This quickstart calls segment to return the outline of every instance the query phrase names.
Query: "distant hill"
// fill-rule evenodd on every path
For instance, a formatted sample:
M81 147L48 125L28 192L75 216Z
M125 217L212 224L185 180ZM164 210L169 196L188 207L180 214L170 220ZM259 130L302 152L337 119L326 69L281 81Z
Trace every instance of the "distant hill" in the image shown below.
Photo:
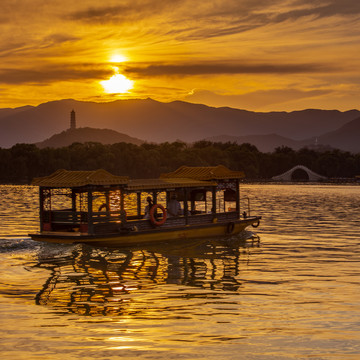
M350 121L358 118L360 114L359 110L353 110L342 112L335 110L316 110L312 109L292 112L276 112L262 113L224 107L218 108L178 101L167 103L158 102L151 99L125 100L120 100L108 103L83 102L68 99L45 103L38 106L13 109L0 109L0 147L10 147L17 143L37 143L55 134L66 130L69 126L71 109L75 110L78 127L104 128L114 130L134 138L143 139L150 142L160 142L180 140L187 142L191 142L224 134L240 137L244 136L276 134L285 138L296 140L310 139L336 130Z
M240 144L245 143L249 143L256 146L260 152L272 152L276 147L287 146L295 150L298 150L303 147L308 147L312 149L338 149L355 153L360 153L360 117L359 117L342 126L336 130L325 134L318 137L314 137L299 141L283 137L276 134L263 135L235 136L224 135L207 138L206 140L216 142L234 142Z
M32 106L22 106L24 107L19 107L14 109L10 108L4 108L0 109L0 119L4 117L10 116L17 113L24 111L29 110L33 108Z
M131 137L127 135L119 133L113 130L105 129L97 129L86 127L85 128L69 129L58 134L53 135L49 139L35 144L40 148L50 147L54 148L65 147L77 142L83 143L88 142L98 142L104 144L112 144L122 142L131 143L136 145L140 145L145 142L136 138Z
M318 137L318 142L325 145L329 145L335 148L355 153L360 153L360 117L355 119L344 125L337 130L328 133Z

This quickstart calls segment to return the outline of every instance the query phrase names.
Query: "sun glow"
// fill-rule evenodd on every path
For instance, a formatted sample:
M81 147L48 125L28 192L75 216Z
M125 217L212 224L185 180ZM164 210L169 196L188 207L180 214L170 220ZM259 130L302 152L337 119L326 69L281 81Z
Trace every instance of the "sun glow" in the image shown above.
M120 54L115 54L110 58L110 62L116 63L125 62L127 61L127 58L124 56Z
M115 67L114 68L114 69L116 73L111 77L107 80L101 81L100 82L104 89L107 93L125 93L129 91L129 90L133 88L133 81L127 78L123 75L118 73L119 69Z

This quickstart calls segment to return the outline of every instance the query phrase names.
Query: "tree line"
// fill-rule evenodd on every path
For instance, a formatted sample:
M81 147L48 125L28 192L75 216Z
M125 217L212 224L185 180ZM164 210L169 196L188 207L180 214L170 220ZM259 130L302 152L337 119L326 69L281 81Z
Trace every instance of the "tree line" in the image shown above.
M0 148L0 183L8 183L21 184L30 183L33 178L49 175L58 169L77 170L93 170L102 168L116 175L125 175L135 178L156 178L162 173L173 171L182 165L193 166L215 166L221 164L233 170L244 171L247 179L254 180L265 180L282 173L297 165L303 165L324 176L332 178L352 178L360 173L360 154L354 154L335 149L321 151L305 148L296 151L288 147L279 147L270 153L262 153L254 146L250 144L223 143L204 141L199 141L190 145L182 142L165 143L157 144L145 143L140 146L128 143L119 143L108 145L93 142L83 143L75 143L67 147L40 149L32 144L18 144L8 149Z

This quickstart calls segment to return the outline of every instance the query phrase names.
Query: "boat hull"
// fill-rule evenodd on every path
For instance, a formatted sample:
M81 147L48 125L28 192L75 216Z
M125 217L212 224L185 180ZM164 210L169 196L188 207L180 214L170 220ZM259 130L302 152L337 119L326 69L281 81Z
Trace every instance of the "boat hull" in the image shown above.
M42 232L38 234L30 234L31 238L34 240L52 243L73 244L81 243L96 246L116 247L137 245L154 243L189 239L233 236L238 234L250 225L257 227L261 217L248 217L250 218L233 221L192 226L172 227L168 228L162 227L158 227L152 230L142 231L130 231L107 234L90 235L78 233L70 233Z

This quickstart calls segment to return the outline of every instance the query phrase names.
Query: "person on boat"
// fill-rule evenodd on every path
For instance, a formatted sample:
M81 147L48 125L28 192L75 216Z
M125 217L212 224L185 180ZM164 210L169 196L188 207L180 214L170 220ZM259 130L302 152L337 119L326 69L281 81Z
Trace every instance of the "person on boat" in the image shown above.
M145 208L145 212L144 219L149 219L150 217L150 209L151 209L153 205L153 201L151 197L149 195L146 200L147 200L148 204Z
M200 210L198 210L197 211L195 202L192 202L191 205L191 212L190 210L191 215L195 215L200 214L203 212Z
M182 211L181 206L178 200L177 201L177 196L174 192L174 194L172 194L170 200L167 205L167 212L168 216L177 216L182 215Z

